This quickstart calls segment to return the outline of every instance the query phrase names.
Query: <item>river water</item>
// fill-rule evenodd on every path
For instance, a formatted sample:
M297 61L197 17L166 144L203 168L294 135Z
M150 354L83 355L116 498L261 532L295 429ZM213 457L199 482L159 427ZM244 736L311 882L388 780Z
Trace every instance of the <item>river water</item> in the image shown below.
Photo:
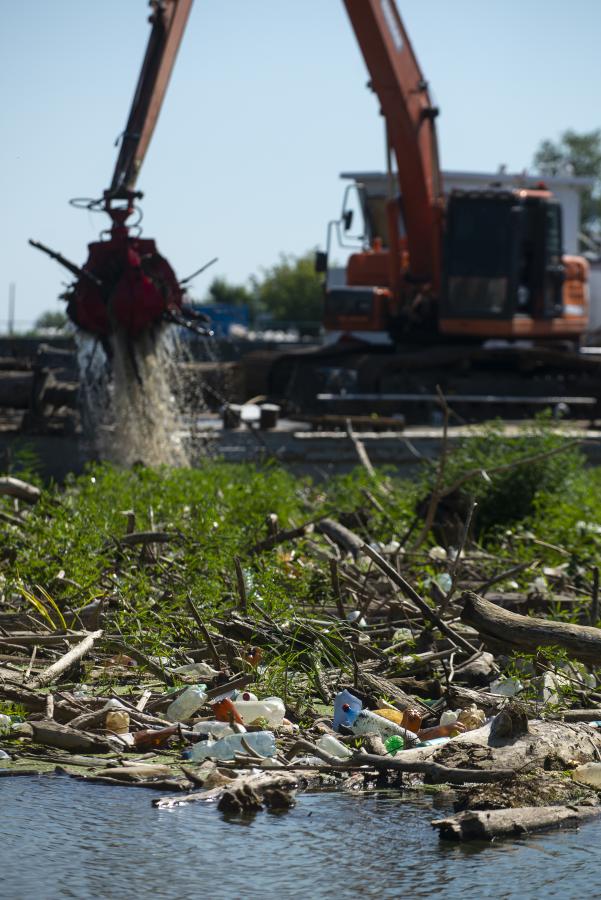
M300 795L296 808L286 814L261 813L247 822L226 821L213 805L200 803L171 810L156 810L150 805L155 793L141 788L88 785L63 776L33 777L0 778L0 897L15 900L66 898L139 898L185 900L202 897L226 900L237 898L424 898L443 894L449 898L601 898L601 823L594 822L579 829L541 835L528 839L473 846L442 843L429 822L451 808L430 798L377 793Z

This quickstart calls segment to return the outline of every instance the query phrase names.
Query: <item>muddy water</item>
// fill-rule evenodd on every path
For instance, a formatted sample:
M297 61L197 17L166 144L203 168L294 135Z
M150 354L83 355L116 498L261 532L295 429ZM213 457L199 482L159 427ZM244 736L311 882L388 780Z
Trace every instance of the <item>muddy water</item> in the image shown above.
M87 785L63 776L0 778L0 897L15 900L70 898L152 897L182 900L203 897L227 900L238 898L419 898L443 896L450 898L576 898L601 896L601 823L591 823L581 828L522 840L468 847L441 843L429 823L449 807L433 809L431 798L410 799L380 794L326 794L301 796L295 810L285 815L260 814L248 822L226 822L214 806L199 804L162 812L151 807L152 792L141 789Z

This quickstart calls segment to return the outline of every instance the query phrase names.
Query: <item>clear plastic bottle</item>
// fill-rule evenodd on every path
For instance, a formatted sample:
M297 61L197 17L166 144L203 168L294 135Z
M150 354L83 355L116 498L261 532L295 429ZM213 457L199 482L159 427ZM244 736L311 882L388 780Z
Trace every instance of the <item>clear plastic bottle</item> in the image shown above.
M203 689L206 686L190 686L167 707L166 716L169 720L175 722L187 720L202 707L206 700L207 695Z
M325 734L320 737L315 745L325 752L341 759L345 759L351 756L352 752L346 745L342 743L333 736L328 734Z
M197 722L192 729L193 733L204 735L217 739L236 733L228 722L219 721L214 719ZM243 731L245 731L243 724L236 726Z
M0 733L10 731L12 721L10 717L4 714L0 714Z
M270 697L263 700L239 700L237 699L233 701L234 706L241 717L245 725L249 725L259 719L264 720L271 727L276 727L282 724L285 714L285 706L282 700L277 697Z
M275 735L271 731L259 731L242 734L231 734L214 742L210 740L197 743L192 749L189 758L194 761L200 761L208 757L223 760L229 760L234 759L236 753L247 753L247 749L243 744L243 740L254 751L264 757L271 757L275 755L276 751Z

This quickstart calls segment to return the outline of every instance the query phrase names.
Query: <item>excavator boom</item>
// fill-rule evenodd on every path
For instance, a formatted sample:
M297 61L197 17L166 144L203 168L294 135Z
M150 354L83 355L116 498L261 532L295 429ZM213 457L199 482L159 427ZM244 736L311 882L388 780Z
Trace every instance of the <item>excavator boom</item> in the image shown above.
M152 0L153 9L150 19L152 27L145 55L109 191L109 196L117 198L133 190L156 124L193 0Z
M388 139L396 158L399 185L402 198L402 212L407 234L410 265L408 276L412 281L428 282L438 288L440 265L442 191L435 121L438 110L432 105L428 88L393 0L343 0L371 78L371 85L378 98L387 127ZM391 253L398 252L391 240Z

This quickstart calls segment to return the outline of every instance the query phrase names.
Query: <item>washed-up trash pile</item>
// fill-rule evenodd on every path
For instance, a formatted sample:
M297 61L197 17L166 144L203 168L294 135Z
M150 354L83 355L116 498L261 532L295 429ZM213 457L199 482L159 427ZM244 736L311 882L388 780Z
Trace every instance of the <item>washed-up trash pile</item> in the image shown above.
M512 559L509 543L498 558L468 540L466 528L455 547L425 542L370 540L359 518L355 529L314 509L302 525L267 516L265 529L220 577L229 590L221 606L204 604L202 592L186 588L183 603L171 604L173 593L185 586L192 538L164 528L136 532L128 512L125 534L101 545L103 568L94 600L75 605L82 586L69 584L68 562L64 560L52 594L44 585L16 581L17 551L6 554L0 602L0 775L61 775L101 784L139 786L157 792L153 804L161 808L211 801L228 815L251 815L265 808L290 810L299 791L396 789L409 792L443 784L454 792L456 815L433 822L444 839L493 838L585 819L600 810L601 700L597 665L601 655L601 630L597 628L599 579L578 617L557 614L581 602L586 580L562 564L554 568ZM264 597L266 558L292 597L301 576L315 591L276 613ZM150 585L144 620L119 586L142 572ZM24 535L28 516L18 508L7 526ZM28 486L10 479L10 490L38 503ZM170 617L170 639L157 638L152 628ZM532 569L527 589L513 580ZM193 550L200 555L208 538L200 536ZM376 507L386 502L369 494Z

